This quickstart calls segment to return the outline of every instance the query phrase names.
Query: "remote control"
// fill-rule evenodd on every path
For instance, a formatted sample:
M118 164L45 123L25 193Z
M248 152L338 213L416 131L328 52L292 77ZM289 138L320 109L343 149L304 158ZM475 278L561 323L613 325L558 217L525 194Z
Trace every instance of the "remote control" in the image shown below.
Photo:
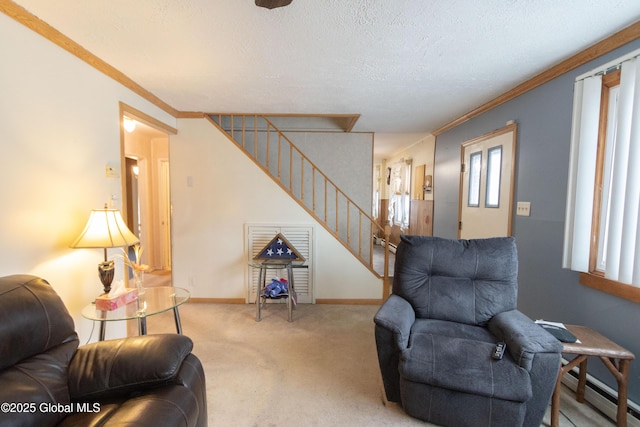
M492 355L492 358L498 360L502 359L506 348L506 343L502 342L498 342L500 343L497 343L494 351Z

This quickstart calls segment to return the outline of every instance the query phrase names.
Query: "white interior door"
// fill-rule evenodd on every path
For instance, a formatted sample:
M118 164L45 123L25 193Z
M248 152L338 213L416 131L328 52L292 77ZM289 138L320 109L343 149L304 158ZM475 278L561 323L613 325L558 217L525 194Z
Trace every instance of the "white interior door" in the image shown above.
M513 196L517 127L516 123L466 142L461 145L461 166L458 238L465 239L509 236L512 234Z

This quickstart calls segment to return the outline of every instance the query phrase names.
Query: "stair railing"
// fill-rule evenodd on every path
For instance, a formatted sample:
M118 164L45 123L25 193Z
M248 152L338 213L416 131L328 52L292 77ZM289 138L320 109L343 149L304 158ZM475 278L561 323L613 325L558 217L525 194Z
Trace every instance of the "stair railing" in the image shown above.
M285 191L294 199L365 266L376 275L384 279L383 295L388 297L390 286L388 282L389 245L384 246L384 260L382 268L374 265L374 235L389 241L390 227L383 228L366 212L348 196L322 171L282 132L266 117L261 115L229 114L219 114L205 116L226 135Z

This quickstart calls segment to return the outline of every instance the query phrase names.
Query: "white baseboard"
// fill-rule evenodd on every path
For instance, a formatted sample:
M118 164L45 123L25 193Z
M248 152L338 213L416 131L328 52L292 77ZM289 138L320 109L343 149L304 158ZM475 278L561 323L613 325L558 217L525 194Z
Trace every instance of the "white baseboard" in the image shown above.
M617 401L617 392L605 384L588 374L587 375L587 384L585 388L585 399L592 405L608 417L615 423L617 415L617 405L600 393L603 392L609 395ZM578 379L572 375L563 375L562 383L575 392L578 384ZM627 422L629 427L640 427L640 419L636 418L632 413L627 413ZM631 401L628 401L628 407L637 413L640 413L640 406ZM597 391L594 387L597 387L601 392ZM573 371L577 373L577 367Z

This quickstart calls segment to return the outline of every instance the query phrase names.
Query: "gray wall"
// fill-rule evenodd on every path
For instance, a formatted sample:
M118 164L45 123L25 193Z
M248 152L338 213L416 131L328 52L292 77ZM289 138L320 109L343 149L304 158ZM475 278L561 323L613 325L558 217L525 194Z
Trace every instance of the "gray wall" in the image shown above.
M367 213L371 213L373 186L373 172L372 168L373 150L373 134L369 133L317 132L285 132L286 136L320 169L344 192Z
M640 47L640 39L587 64L459 126L437 137L436 142L434 181L434 235L449 238L457 238L460 143L504 126L508 120L515 120L518 124L518 138L515 200L531 201L531 217L514 217L513 233L517 240L519 255L519 308L532 319L540 318L591 327L640 356L640 341L637 336L640 320L640 305L581 285L577 273L561 268L566 189L568 166L574 79L581 74ZM640 361L631 364L629 396L633 402L640 403ZM591 360L588 372L615 389L616 382L600 360Z
M304 154L318 168L354 203L367 215L372 214L373 178L372 162L373 156L373 133L317 132L285 132L287 136ZM315 208L309 189L313 186L311 178L312 174L311 168L308 164L304 171L305 181L305 202L308 208L314 210L321 219L325 216L328 227L339 235L344 243L348 242L352 250L366 260L370 255L370 239L373 232L371 224L359 216L357 208L347 202L347 197L338 197L337 207L335 187L327 186L325 195L324 181L316 175L315 188ZM299 162L294 158L294 169ZM299 194L299 190L294 188L294 194ZM336 221L340 224L335 228Z

